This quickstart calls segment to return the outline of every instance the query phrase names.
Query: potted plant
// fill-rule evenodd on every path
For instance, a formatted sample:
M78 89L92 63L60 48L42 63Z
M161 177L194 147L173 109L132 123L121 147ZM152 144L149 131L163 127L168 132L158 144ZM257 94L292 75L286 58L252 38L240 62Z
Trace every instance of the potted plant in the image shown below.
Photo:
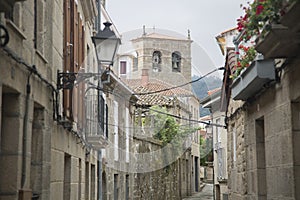
M297 0L256 0L251 4L249 3L248 7L244 6L243 9L245 11L245 15L236 20L238 21L237 27L240 32L244 32L243 36L243 40L246 42L255 36L256 37L262 37L270 28L270 24L278 24L281 17L285 14L287 9L291 2Z
M237 29L241 32L240 36L241 38L240 43L243 44L238 46L238 58L236 63L235 70L231 77L234 80L232 84L232 97L236 100L246 100L257 93L266 83L272 80L275 80L275 70L274 61L270 59L265 60L257 59L258 53L256 50L256 44L257 38L263 38L266 33L268 32L271 27L270 24L279 22L281 16L285 14L285 10L289 2L290 1L274 0L256 0L251 4L249 3L248 7L244 6L245 14L238 19L238 25Z

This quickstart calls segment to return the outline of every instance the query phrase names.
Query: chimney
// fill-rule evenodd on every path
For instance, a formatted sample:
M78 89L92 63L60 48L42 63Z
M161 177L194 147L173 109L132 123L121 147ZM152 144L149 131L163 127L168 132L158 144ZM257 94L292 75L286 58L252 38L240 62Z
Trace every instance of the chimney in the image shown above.
M149 78L148 69L142 69L141 83L143 87L144 86L147 85L149 81Z

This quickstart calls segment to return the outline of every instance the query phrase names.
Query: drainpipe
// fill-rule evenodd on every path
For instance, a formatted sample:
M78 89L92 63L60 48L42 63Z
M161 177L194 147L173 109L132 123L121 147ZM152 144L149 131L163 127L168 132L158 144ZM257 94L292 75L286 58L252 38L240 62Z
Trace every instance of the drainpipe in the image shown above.
M98 150L98 188L98 200L102 200L102 154L101 150ZM98 16L96 18L96 29L97 33L101 31L101 0L98 0L97 5ZM97 93L98 103L98 123L100 123L99 119L100 119L100 98L101 93L98 89ZM101 65L99 59L98 62L98 73L101 73ZM101 85L101 81L99 78L98 83L98 87L102 86ZM98 133L100 136L100 124L98 124Z
M29 75L28 75L26 88L25 107L23 123L23 134L22 159L22 169L21 184L21 188L24 188L25 186L26 181L27 161L27 139L28 131L27 133L28 125L28 117L29 105L29 101L31 89L30 82L30 78L32 74L32 70Z
M102 200L102 154L101 150L98 150L98 200Z

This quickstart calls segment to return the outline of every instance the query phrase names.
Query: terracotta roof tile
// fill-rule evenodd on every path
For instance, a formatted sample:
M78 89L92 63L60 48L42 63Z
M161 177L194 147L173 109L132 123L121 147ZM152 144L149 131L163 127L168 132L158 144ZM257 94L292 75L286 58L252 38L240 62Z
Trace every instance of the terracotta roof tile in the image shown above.
M134 90L138 87L142 87L146 88L149 92L157 91L167 89L175 86L165 82L157 79L151 78L153 79L150 79L147 85L142 86L141 81L142 83L141 79L125 79L123 80L128 86ZM190 91L180 87L172 89L157 93L165 96L190 96L195 95Z
M210 90L207 92L209 96L210 95L211 95L221 90L220 86L219 88L216 88L212 90Z
M191 96L194 94L190 91L186 90L182 88L176 88L168 90L162 92L151 94L142 95L138 95L139 99L137 103L137 104L144 105L172 105L174 97L177 96L182 96L186 97ZM123 81L136 93L145 93L157 91L167 89L175 86L157 79L150 79L148 83L149 84L143 85L141 84L142 80L140 79L124 79Z

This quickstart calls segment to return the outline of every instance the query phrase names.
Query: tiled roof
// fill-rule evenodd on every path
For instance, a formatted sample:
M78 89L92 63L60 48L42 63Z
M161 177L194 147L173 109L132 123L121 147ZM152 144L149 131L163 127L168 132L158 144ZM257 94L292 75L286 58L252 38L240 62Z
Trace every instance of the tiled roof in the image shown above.
M172 85L166 82L153 78L151 78L147 84L143 86L142 84L142 80L140 79L124 79L123 81L131 88L135 91L135 89L139 87L143 87L149 91L150 92L156 91L163 90L167 89L166 91L160 92L156 94L158 94L166 96L173 96L171 97L178 96L190 96L195 95L190 91L179 87L172 89L168 89L169 88L174 87L174 85Z
M173 102L172 99L173 98L168 97L158 94L149 94L147 95L139 95L138 98L137 104L140 105L145 105L150 106L154 105L167 106L171 106ZM137 87L133 90L137 93L145 93L150 92L148 89L142 86L138 86L140 87Z
M209 96L210 95L211 95L221 90L220 86L219 88L216 88L212 90L210 90L207 92Z
M138 95L139 99L137 103L137 104L148 105L172 105L174 97L179 96L184 97L188 97L193 95L194 94L190 91L181 88L167 89L173 87L175 86L157 79L150 79L147 85L142 85L142 80L140 79L124 79L123 81L137 94L141 93L145 93L157 91L166 89L168 90L161 92L152 94Z

